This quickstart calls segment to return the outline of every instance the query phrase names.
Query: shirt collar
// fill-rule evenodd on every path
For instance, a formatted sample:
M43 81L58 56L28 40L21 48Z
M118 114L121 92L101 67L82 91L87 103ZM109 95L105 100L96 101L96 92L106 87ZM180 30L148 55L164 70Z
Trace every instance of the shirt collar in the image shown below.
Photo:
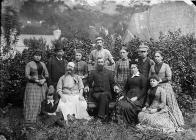
M57 57L56 56L57 60L61 61L62 59L61 57L61 59Z
M51 103L53 107L54 103L54 100L47 100L47 104Z
M120 60L124 61L128 60L128 58L123 58Z
M138 71L135 75L134 73L131 78L140 76L140 73Z

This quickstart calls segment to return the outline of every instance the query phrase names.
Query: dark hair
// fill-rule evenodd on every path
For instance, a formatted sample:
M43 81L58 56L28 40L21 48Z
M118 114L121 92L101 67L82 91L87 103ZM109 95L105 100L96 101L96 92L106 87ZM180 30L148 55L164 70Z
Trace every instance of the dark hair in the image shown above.
M151 76L150 75L149 80L154 79L157 81L161 80L160 79L158 76L158 75L155 74Z
M76 53L80 53L83 57L83 51L79 49L76 49L75 52L75 56L76 54Z
M54 93L50 92L48 92L47 96L54 96Z
M134 61L129 61L129 68L131 68L131 65L136 65L137 69L138 67L138 62Z
M121 51L122 50L126 50L124 51L128 52L128 50L126 46L122 46L123 47L119 50Z
M36 49L33 53L33 57L34 55L38 55L42 56L42 50L38 49Z
M162 51L158 50L154 52L156 53L154 54L159 53L163 58L163 54Z

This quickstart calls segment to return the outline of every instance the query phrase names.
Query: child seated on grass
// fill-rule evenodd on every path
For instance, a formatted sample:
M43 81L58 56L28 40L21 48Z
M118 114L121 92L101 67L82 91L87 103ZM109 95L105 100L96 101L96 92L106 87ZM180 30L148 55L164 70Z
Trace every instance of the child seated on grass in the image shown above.
M47 97L41 104L41 118L43 119L41 119L44 124L48 127L54 124L56 124L60 126L60 127L64 127L64 124L62 118L63 120L63 114L62 116L61 112L56 112L57 107L58 105L58 101L53 98L54 97L54 93L48 92Z

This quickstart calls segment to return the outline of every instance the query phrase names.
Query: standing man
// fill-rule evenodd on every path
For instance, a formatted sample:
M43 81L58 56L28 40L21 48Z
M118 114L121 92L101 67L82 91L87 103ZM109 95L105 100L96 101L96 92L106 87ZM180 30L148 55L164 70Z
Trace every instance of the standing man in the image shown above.
M139 59L135 61L138 61L138 68L140 73L144 75L145 78L148 78L150 69L153 64L154 66L154 61L148 57L148 53L149 47L147 45L141 44L138 49Z
M109 50L105 49L104 48L104 42L102 37L97 37L96 40L96 49L92 51L91 52L89 58L89 63L93 65L96 64L98 58L103 58L105 65L106 66L111 66L115 64L115 63L111 54Z
M87 86L85 87L85 91L87 92L89 91L89 87L93 89L92 98L93 96L98 104L98 117L101 121L105 121L108 117L109 106L109 102L112 98L112 91L110 90L113 90L118 93L119 89L115 84L114 77L112 71L108 70L104 68L104 59L102 58L98 58L97 61L96 70L91 71L91 73L89 74Z
M64 52L62 46L59 45L61 44L56 43L55 46L54 53L55 51L55 56L52 56L49 60L47 66L47 67L49 74L49 79L48 83L49 87L49 90L53 90L56 89L57 84L60 77L65 74L65 70L67 62L65 59L63 59Z
M74 70L74 74L77 74L83 81L84 86L85 84L87 79L88 73L88 64L84 61L82 59L82 51L80 50L76 50L75 55L75 61L74 62L75 66Z

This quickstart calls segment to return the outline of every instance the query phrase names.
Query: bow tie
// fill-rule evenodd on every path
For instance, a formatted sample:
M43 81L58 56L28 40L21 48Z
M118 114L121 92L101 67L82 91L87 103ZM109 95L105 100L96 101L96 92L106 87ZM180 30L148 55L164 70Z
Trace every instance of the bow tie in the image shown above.
M54 103L54 100L47 100L47 104L50 104L51 103L53 107Z

